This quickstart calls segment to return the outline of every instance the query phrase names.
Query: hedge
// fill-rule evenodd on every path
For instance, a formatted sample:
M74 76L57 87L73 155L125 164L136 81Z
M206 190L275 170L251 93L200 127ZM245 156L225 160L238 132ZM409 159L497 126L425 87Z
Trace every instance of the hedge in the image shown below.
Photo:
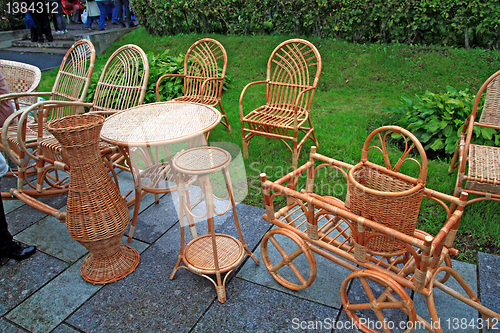
M500 48L500 0L403 0L399 1L383 0L244 0L133 0L133 7L141 24L145 26L148 32L157 35L165 35L183 33L259 34L265 33L276 34L314 35L329 38L341 38L348 41L359 42L405 43L450 46Z

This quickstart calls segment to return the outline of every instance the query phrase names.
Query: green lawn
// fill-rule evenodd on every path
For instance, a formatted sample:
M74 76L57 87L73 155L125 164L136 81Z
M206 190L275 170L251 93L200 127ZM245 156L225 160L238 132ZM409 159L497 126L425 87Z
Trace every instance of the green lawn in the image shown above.
M359 160L364 140L371 131L384 123L382 108L397 105L401 96L412 96L427 91L442 93L448 85L461 89L469 89L474 94L486 79L500 68L500 54L496 51L473 49L472 50L402 45L364 45L352 44L337 40L312 38L307 38L316 45L322 57L323 67L318 89L313 100L311 117L320 143L318 149L319 153L353 164ZM266 66L270 53L281 41L299 36L268 36L182 35L159 37L148 35L142 27L125 36L97 60L97 71L103 66L108 56L121 45L131 43L138 45L148 53L160 53L169 48L172 55L184 54L190 45L200 38L211 37L220 41L224 46L228 55L227 75L231 80L228 90L222 95L222 102L233 130L232 135L221 125L212 131L210 140L216 142L233 142L241 146L241 137L239 117L239 99L242 88L249 82L265 79ZM467 206L460 228L461 235L458 242L464 253L460 258L473 261L472 252L480 248L486 252L500 253L500 205L496 202L482 202ZM291 154L281 141L258 137L252 140L250 147L250 158L245 162L249 191L244 203L263 207L263 203L258 174L265 170L270 179L276 179L291 170ZM456 175L447 175L450 157L430 161L427 187L449 194L453 193ZM443 217L431 206L423 206L420 227L432 233L439 229ZM245 95L245 112L263 103L264 94L262 89L254 88ZM51 89L56 71L43 73L41 89ZM313 142L309 140L303 149L299 161L299 165L307 161L310 146Z

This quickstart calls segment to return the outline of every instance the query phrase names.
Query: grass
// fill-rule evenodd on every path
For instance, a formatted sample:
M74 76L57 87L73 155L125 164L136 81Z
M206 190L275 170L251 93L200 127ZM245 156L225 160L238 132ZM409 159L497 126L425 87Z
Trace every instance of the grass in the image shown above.
M404 45L352 44L338 40L306 37L318 47L323 59L323 68L318 89L313 100L311 117L320 143L317 152L354 165L359 160L363 143L368 134L385 122L382 109L397 105L401 96L411 96L429 91L443 93L448 85L475 93L486 79L499 68L500 55L497 51ZM212 142L231 142L241 146L239 115L239 99L241 91L247 83L265 78L265 71L269 55L280 42L296 36L241 36L209 35L224 44L228 57L227 75L231 78L231 83L221 99L233 130L231 135L222 125L213 130L210 137ZM467 206L461 223L458 243L462 251L460 259L474 262L474 253L478 250L500 254L500 205L496 202L481 202ZM258 137L252 140L250 147L250 157L245 163L249 191L244 203L260 207L264 206L260 187L259 174L264 171L272 181L291 171L291 154L281 141ZM103 67L109 55L121 45L132 43L138 45L148 53L160 53L169 48L172 55L184 54L190 45L205 35L182 35L158 37L147 34L142 27L125 36L97 58L96 71ZM450 158L430 160L427 187L449 194L453 193L456 175L447 175ZM440 227L444 217L434 205L423 204L419 227L434 235ZM244 105L245 112L263 103L264 93L263 89L251 88L245 96ZM50 90L57 70L43 74L41 89ZM299 161L299 165L307 161L310 146L313 142L309 140L302 150Z

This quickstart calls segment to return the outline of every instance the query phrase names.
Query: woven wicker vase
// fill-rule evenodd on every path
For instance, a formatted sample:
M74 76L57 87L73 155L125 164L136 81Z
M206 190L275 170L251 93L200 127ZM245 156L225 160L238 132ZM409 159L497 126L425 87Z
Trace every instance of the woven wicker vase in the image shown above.
M125 202L118 189L108 173L99 153L99 136L104 120L103 116L86 114L66 117L49 122L47 128L56 138L64 148L63 155L69 161L70 169L70 181L68 194L66 223L70 236L79 242L90 251L81 267L81 275L85 280L94 284L104 284L116 281L126 276L135 270L139 262L139 255L137 251L129 246L119 244L129 221L129 212Z

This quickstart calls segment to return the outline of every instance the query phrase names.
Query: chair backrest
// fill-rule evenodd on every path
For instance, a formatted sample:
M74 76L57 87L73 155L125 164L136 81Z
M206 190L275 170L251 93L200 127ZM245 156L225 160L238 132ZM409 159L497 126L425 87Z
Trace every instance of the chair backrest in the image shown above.
M63 59L52 90L50 99L58 101L83 101L86 95L94 68L95 58L95 50L93 44L87 40L83 39L74 43L67 52ZM74 107L59 107L53 111L52 119L70 115L75 113Z
M298 104L299 107L308 111L321 73L322 65L321 57L319 52L315 46L307 40L299 39L290 39L279 44L272 53L269 59L267 67L267 72L268 90L266 104L279 106L282 108L290 108L294 106L300 92L311 87L312 89L303 95Z
M131 44L127 44L116 50L110 57L105 65L100 77L94 94L92 111L118 111L142 104L145 96L149 74L149 64L145 52L138 46Z
M201 95L202 83L209 78L218 78L218 80L210 80L204 85L204 97L220 98L222 91L223 83L225 76L227 64L227 54L222 44L215 40L210 38L204 38L194 43L188 50L186 54L184 66L185 81L184 82L184 91L186 96L191 95Z
M486 89L486 94L485 98L484 105L479 121L481 124L499 127L500 125L500 70L491 76L483 85L478 93L476 97L476 101L477 105L482 94ZM473 111L474 117L477 110L477 106L475 103Z
M39 68L32 65L19 62L0 59L0 70L4 76L10 93L14 93L33 92L37 91L41 78L41 72ZM37 96L30 96L18 99L21 103L30 105L37 102Z

